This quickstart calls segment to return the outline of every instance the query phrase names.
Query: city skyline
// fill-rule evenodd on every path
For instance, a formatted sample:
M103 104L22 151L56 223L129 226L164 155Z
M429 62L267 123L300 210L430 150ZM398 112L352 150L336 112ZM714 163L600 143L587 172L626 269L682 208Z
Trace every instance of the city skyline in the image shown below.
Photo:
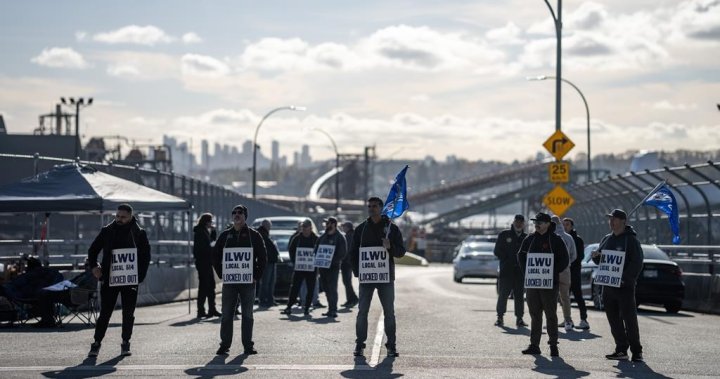
M318 128L332 134L341 153L360 153L364 146L377 145L378 158L421 159L430 154L440 161L451 155L472 160L525 160L544 150L540 144L554 131L555 87L553 81L527 82L525 77L555 74L555 36L550 15L543 1L460 1L366 2L351 5L319 0L310 4L293 4L222 1L199 5L189 1L131 2L89 5L78 2L8 2L3 6L7 21L0 27L0 44L5 60L0 72L0 110L9 133L32 133L39 115L52 112L61 97L94 97L94 105L81 109L81 136L125 134L139 140L160 143L164 134L182 141L196 138L192 153L201 156L200 139L238 147L252 136L261 117L278 106L307 105L307 112L279 112L266 121L258 136L258 145L270 155L272 139L280 143L278 154L289 156L307 144L318 160L335 156L328 140L311 129ZM712 0L564 1L563 6L563 77L578 85L587 97L592 117L592 155L633 150L717 149L720 132L716 95L720 90L720 69L713 62L720 49L720 3ZM586 121L583 103L571 87L563 86L563 131L577 144L570 157L586 152Z

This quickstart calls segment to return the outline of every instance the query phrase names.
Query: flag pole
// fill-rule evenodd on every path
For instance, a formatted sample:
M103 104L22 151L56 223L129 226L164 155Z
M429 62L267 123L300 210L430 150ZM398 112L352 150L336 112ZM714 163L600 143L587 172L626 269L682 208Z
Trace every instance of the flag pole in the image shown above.
M628 219L641 205L642 207L643 203L659 190L661 187L667 183L667 179L664 179L654 187L652 191L647 194L628 214Z

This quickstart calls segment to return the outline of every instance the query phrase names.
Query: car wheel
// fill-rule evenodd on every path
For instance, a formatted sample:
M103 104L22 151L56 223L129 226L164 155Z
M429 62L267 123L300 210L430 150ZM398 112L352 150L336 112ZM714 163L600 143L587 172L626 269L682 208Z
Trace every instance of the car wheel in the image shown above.
M454 276L453 278L455 282L460 283L462 283L462 277L460 277Z
M669 303L664 305L665 308L668 313L677 313L680 311L682 303Z
M604 305L602 297L602 286L592 284L592 299L594 304L594 308L597 310L604 310Z

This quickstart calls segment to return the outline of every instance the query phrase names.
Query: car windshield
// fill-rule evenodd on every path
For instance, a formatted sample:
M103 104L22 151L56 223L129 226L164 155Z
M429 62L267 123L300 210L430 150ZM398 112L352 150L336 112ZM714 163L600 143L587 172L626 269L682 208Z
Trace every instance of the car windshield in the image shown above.
M287 234L284 234L280 235L273 235L272 238L277 244L279 252L280 251L286 251L288 250L289 240L291 236L291 235Z
M492 253L494 249L494 243L469 243L464 245L461 249L461 254L480 253Z

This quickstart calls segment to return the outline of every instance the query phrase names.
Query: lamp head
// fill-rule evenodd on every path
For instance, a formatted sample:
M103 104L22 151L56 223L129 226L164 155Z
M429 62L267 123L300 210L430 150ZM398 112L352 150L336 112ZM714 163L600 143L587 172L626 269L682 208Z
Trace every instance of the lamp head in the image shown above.
M299 106L291 105L289 107L290 110L297 111L306 111L307 109L307 108L303 106Z

